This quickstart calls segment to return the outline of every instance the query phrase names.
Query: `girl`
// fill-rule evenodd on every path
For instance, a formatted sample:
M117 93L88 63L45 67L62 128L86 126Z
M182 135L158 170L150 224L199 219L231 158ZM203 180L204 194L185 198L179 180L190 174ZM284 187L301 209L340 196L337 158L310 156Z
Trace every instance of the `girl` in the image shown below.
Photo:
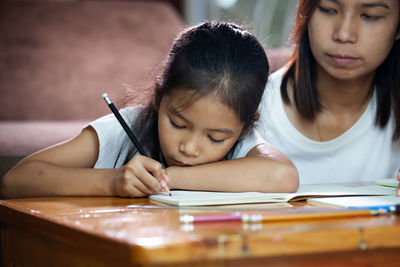
M124 131L112 114L94 121L75 138L67 142L32 155L24 159L4 176L2 188L3 197L56 196L107 196L140 197L163 190L165 181L169 188L228 191L294 192L298 186L297 170L288 158L264 142L251 130L258 117L257 111L267 79L269 68L267 59L263 48L254 36L231 23L208 22L186 30L176 39L168 57L164 71L156 86L152 101L143 106L123 109L121 113L130 126L151 158L138 155Z
M349 182L369 181L396 176L399 166L400 152L400 51L399 0L300 0L292 37L295 44L293 55L285 67L272 75L262 101L261 121L264 127L260 134L272 145L284 152L294 163L298 169L301 182L305 184L314 183Z

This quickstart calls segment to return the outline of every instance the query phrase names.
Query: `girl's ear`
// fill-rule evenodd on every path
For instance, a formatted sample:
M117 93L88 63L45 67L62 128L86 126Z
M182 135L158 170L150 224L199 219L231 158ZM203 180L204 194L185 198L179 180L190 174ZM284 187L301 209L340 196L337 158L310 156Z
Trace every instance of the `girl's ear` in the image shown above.
M158 113L159 109L159 106L155 100L154 100L152 104L153 105L153 109Z
M240 140L245 137L248 133L253 127L255 122L260 118L260 114L258 113L257 113L252 120L246 129L243 129L242 133L241 134L238 139L239 140Z

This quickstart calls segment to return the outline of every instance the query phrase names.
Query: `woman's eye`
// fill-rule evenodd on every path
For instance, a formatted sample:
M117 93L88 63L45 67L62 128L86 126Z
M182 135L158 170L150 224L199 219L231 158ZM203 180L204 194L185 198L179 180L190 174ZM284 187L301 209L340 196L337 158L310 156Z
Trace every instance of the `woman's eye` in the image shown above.
M216 139L210 136L208 136L210 140L214 143L220 144L224 142L226 140L222 139Z
M179 129L183 129L186 127L184 126L179 125L170 119L170 123L174 128Z
M380 19L382 17L378 16L372 16L365 14L360 15L367 20L371 20L371 21Z
M318 7L321 12L329 14L333 14L336 13L336 10L331 8L327 8L320 6Z

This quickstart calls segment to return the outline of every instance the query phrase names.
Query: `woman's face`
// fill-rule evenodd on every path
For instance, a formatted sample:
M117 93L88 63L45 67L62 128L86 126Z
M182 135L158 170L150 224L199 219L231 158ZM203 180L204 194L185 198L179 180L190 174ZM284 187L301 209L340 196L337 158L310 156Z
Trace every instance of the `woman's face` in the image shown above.
M374 73L375 69L384 61L390 51L395 40L400 39L400 33L395 33L399 22L399 0L321 0L319 5L311 16L308 26L308 30L311 49L317 63L317 70L321 68L336 79L347 80L359 78Z
M203 164L218 161L224 158L241 135L243 125L234 111L219 101L213 96L208 96L202 97L192 103L188 107L182 108L182 104L186 101L190 94L186 95L164 96L160 104L158 120L158 129L161 149L168 164L169 165L187 166Z

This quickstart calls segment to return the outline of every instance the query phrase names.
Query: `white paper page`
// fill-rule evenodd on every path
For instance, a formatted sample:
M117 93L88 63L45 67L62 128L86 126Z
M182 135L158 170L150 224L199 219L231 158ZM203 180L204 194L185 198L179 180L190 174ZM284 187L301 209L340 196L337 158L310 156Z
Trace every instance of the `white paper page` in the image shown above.
M302 185L296 193L270 193L248 192L242 192L238 193L228 192L196 191L178 190L171 190L172 197L165 193L156 194L150 196L150 199L178 206L191 206L214 205L232 204L255 203L280 202L286 202L298 197L327 196L371 195L387 195L394 194L395 189L382 187L377 185L356 187L324 184L322 185Z
M393 195L386 196L362 196L356 197L352 196L342 197L334 197L312 198L307 200L308 203L328 205L328 206L341 207L347 208L350 207L354 207L377 206L382 206L400 204L400 198Z
M222 192L200 191L172 190L171 191L172 197L164 193L152 195L151 194L150 199L155 200L174 205L182 206L199 205L212 205L229 204L252 203L257 203L266 202L267 197L270 201L268 202L287 202L285 197L289 194L272 193L267 196L263 193L255 192Z
M309 185L300 185L299 189L298 189L297 193L301 195L301 194L306 195L312 193L317 193L317 195L322 195L326 194L333 195L388 195L395 194L396 190L392 188L384 187L377 185L354 186L350 186L330 184L326 184L316 185L311 184Z
M389 178L385 179L381 179L374 181L378 184L382 186L393 187L397 188L399 184L399 182L394 178Z

